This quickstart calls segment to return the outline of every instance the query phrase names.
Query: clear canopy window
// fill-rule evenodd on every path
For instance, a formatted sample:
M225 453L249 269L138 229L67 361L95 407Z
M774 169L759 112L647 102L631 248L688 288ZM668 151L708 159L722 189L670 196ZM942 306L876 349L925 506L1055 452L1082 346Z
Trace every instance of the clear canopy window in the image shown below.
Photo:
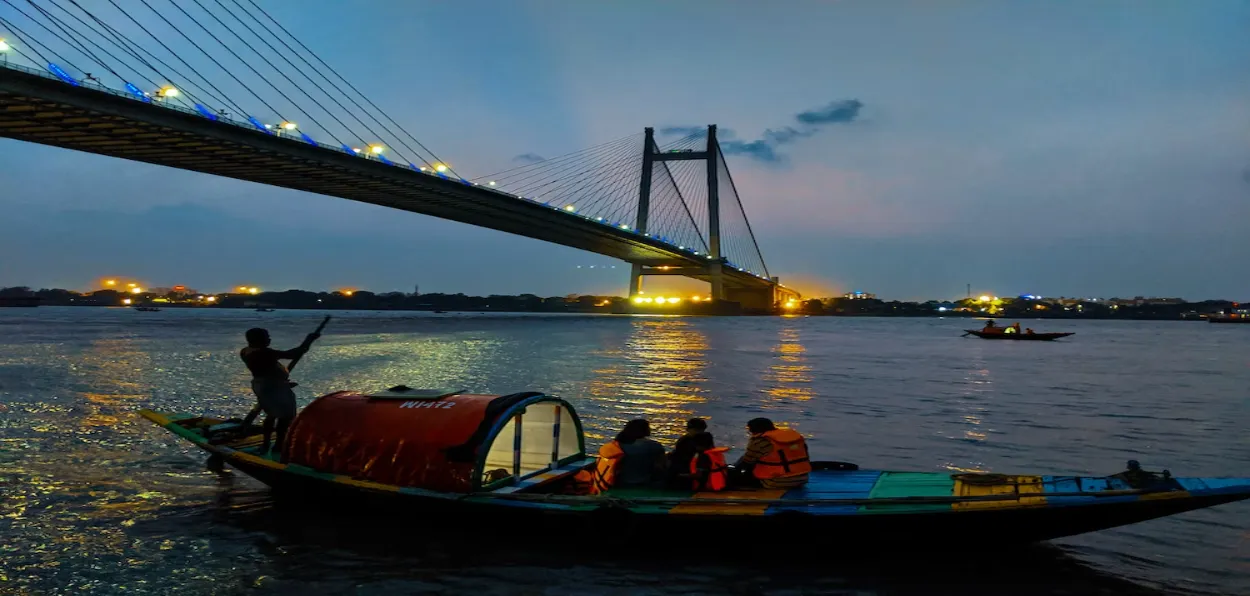
M513 415L494 437L486 456L482 480L483 486L511 477L522 479L528 476L557 466L560 461L578 454L580 449L577 427L568 408L554 402L541 402L527 406L522 412Z

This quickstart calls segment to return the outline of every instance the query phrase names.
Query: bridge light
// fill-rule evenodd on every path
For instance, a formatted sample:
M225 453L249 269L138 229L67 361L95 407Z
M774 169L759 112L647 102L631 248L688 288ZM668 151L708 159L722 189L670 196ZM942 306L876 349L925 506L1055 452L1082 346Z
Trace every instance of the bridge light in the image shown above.
M435 164L435 170L440 173L447 171L448 167L444 164Z
M575 206L570 204L571 205L567 205L563 208L566 212L573 213L577 210Z
M158 95L162 97L169 98L177 97L181 94L178 89L172 86L164 86L158 91Z
M384 145L377 144L369 146L370 152L376 155L380 155L385 149Z
M352 151L357 154L361 153L362 150L359 148L352 148Z
M644 298L640 296L636 296L631 300L636 304L641 304L644 302Z
M620 228L624 230L629 230L630 228L631 227L626 224L622 224L621 223Z
M496 186L496 182L495 181L491 181L487 183L489 184L488 185L492 187Z
M295 130L298 126L294 123L289 121L281 123L281 126L284 130L291 131Z
M6 52L10 50L11 48L4 39L0 39L0 52Z
M601 222L603 221L603 217L595 217L596 221Z
M671 304L676 304L680 302L682 298L676 297L670 297L666 300Z

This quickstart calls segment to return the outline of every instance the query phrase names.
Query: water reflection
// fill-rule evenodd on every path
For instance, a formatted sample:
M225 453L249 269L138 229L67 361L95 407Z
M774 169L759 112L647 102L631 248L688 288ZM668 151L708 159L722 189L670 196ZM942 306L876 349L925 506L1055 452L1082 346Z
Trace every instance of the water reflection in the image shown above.
M588 394L597 401L611 404L611 409L599 417L596 426L615 433L629 418L646 417L652 421L652 432L658 437L675 436L682 433L682 418L690 416L692 404L707 401L706 376L708 339L689 319L665 317L636 317L631 320L631 332L618 358L609 361L614 363L596 370L587 387ZM597 436L593 429L587 428L588 438L603 440L607 436Z
M762 377L767 384L766 394L775 400L787 400L806 401L814 397L815 393L811 386L812 380L811 374L812 368L805 357L806 349L801 342L800 329L793 321L789 320L779 328L778 343L772 350L773 358L768 369Z
M958 439L974 444L986 442L990 429L984 426L984 415L989 411L985 404L994 391L994 383L990 371L982 353L978 351L963 378L958 396L953 400L958 418ZM982 462L965 462L962 466L947 462L944 468L959 472L976 473L989 471Z

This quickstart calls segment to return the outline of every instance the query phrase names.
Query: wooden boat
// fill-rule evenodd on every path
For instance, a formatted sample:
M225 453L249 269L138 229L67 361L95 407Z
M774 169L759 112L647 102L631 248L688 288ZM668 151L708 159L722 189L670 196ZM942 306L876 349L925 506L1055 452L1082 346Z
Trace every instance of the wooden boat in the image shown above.
M139 306L134 308L134 310L144 312L159 312L161 308L146 306Z
M980 330L966 330L966 333L984 339L1022 340L1023 341L1053 341L1053 340L1074 335L1074 332L1058 333L1032 333L1034 334L1014 332L1012 333L1000 332L987 332Z
M258 312L274 312L274 309L270 308L260 307L262 308L256 308L255 311Z
M478 395L452 391L413 390L402 386L378 393L337 392L317 399L296 416L281 454L259 454L256 429L213 418L142 411L141 415L211 454L210 460L224 463L269 485L278 501L324 499L333 506L380 512L395 510L419 517L418 525L443 524L461 531L514 535L518 532L569 530L618 533L697 532L699 536L736 541L754 532L789 532L821 539L821 549L911 546L925 548L992 547L1051 539L1104 529L1250 498L1250 478L1178 478L1141 471L1131 461L1128 472L1106 477L980 474L862 470L852 464L815 461L808 485L790 490L749 489L720 492L616 488L595 496L573 494L575 474L596 462L586 453L582 424L570 403L544 394Z

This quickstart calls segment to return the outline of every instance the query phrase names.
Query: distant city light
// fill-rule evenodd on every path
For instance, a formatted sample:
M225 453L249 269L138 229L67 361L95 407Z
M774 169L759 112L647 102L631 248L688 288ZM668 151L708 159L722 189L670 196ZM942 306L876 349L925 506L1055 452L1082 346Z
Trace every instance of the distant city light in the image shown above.
M208 296L204 299L208 302L215 302L217 298L215 297L217 296Z
M991 297L987 295L981 295L978 300L981 302L989 302L991 301Z
M141 294L144 290L140 287L135 286L137 287L133 287L129 289L132 294Z
M104 285L109 286L115 286L116 284L116 280L109 279L104 281Z
M259 293L259 289L255 287L250 287L246 289L249 294L255 295Z
M133 302L132 301L130 298L126 298L122 300L122 303L125 305L129 305Z

